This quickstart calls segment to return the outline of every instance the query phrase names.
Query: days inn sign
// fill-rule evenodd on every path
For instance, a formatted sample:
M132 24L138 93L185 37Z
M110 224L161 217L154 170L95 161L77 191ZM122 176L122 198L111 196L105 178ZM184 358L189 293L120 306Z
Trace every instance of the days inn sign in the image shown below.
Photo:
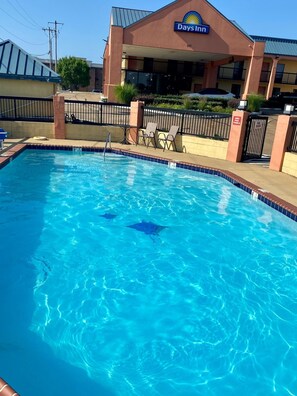
M209 25L207 25L203 24L203 21L199 13L195 11L190 11L185 14L182 22L174 22L174 31L183 32L187 32L203 34L208 34L210 30L210 29Z

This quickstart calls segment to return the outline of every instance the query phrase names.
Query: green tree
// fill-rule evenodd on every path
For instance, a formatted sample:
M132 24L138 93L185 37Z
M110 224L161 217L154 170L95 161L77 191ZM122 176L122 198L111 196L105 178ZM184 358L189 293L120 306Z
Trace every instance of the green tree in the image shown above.
M57 66L57 71L62 78L62 85L63 89L77 90L80 87L84 87L89 85L90 81L89 67L86 61L75 57L69 56L71 57L64 57L59 59Z

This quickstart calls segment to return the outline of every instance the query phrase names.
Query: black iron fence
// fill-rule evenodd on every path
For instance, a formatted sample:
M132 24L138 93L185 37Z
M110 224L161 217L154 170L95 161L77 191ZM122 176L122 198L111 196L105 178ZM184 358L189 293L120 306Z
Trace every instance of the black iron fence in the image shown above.
M0 96L0 119L5 120L31 121L44 122L53 122L54 118L53 103L53 99L43 98L15 97Z
M164 131L168 131L172 125L179 125L179 134L187 134L207 138L222 140L228 140L229 138L231 123L231 114L226 114L187 110L177 110L165 109L150 107L145 107L144 110L143 127L146 127L148 122L156 122L158 130Z
M293 122L292 127L293 128L292 132L292 136L288 149L289 152L292 152L297 153L297 122Z
M158 126L158 130L168 131L172 125L178 125L181 134L188 134L208 138L224 140L228 140L231 124L231 114L214 113L190 110L176 110L151 107L144 107L143 127L149 122L156 122ZM68 122L92 125L111 125L128 126L130 122L130 106L120 104L96 102L65 100L65 121ZM13 120L49 122L53 122L54 118L53 99L0 96L0 120Z
M79 101L65 100L65 104L66 122L89 124L98 125L129 125L130 115L130 106L126 105L107 103L84 101Z

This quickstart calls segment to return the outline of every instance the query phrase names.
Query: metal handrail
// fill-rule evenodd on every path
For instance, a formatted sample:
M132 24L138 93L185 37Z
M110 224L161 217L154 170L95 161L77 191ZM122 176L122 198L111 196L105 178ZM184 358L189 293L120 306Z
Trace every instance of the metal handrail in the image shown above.
M103 156L105 162L105 155L108 143L109 143L109 147L111 150L111 133L109 132L106 139L105 144L104 150L103 152Z

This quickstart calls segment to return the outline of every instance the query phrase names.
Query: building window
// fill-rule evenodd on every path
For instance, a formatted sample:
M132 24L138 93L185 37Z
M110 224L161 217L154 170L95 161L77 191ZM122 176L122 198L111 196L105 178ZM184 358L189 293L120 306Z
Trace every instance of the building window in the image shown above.
M175 60L168 60L168 67L167 69L169 74L176 74L177 72L177 61Z
M270 63L268 62L263 62L261 74L260 81L263 82L267 82L269 81L270 71L269 73Z
M193 71L193 63L191 62L184 62L184 74L187 75L192 75Z
M196 76L203 77L204 75L205 64L203 63L197 62L195 65L195 69L194 73Z
M241 93L241 85L239 84L232 84L231 87L231 93L232 93L238 98L240 97Z
M238 62L234 62L233 76L233 80L241 80L242 78L244 66L244 61L236 61Z
M144 72L149 72L149 73L153 72L153 66L154 62L153 58L144 58L143 69Z
M275 79L275 83L282 83L283 76L285 67L285 64L278 64L277 66Z

